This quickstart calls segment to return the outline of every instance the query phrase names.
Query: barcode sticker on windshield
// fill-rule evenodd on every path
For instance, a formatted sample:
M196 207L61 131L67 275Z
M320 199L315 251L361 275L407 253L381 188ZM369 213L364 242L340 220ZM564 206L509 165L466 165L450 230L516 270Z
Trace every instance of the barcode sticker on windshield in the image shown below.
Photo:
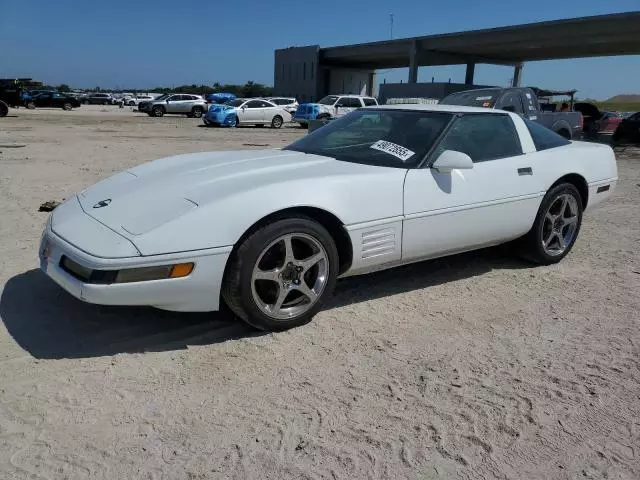
M371 148L387 153L396 157L403 161L403 162L407 160L416 153L406 148L391 142L382 140L380 140L371 145L370 149Z

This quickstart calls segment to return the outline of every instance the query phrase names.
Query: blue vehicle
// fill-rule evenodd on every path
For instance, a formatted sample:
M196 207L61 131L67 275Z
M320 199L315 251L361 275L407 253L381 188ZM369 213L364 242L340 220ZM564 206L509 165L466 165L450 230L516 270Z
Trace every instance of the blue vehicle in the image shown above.
M301 126L306 127L310 120L328 120L340 117L355 110L364 106L374 106L378 104L375 98L356 95L328 95L320 100L316 103L309 103L301 104L297 109L294 115L293 121L298 122Z
M220 126L235 127L238 123L238 115L237 108L246 101L243 99L236 99L227 103L211 105L203 118L204 124L208 126Z
M235 94L229 93L225 93L219 92L221 93L213 93L205 95L205 98L208 103L223 104L234 100L237 98Z

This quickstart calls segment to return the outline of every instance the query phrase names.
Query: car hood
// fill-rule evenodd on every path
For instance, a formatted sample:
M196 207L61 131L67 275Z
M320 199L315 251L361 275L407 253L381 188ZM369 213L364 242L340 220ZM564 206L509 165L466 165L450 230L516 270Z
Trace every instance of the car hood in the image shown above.
M352 195L349 189L357 182L363 182L362 190L367 192L379 182L386 182L394 175L404 175L404 170L385 168L338 161L331 158L283 150L245 151L196 153L165 158L124 171L100 182L78 194L78 199L84 212L106 226L132 241L143 254L168 253L167 248L173 251L224 246L236 233L225 231L226 223L230 223L248 212L238 210L259 211L275 198L287 207L304 204L304 188L312 188L316 194L328 199L342 195ZM150 236L189 236L184 230L204 221L218 223L217 239L201 245L196 238L186 238L187 247L169 247L156 251ZM335 194L329 185L338 182L345 191ZM171 231L167 230L175 219L181 219ZM402 179L398 176L397 187L401 191ZM397 201L401 208L401 192Z

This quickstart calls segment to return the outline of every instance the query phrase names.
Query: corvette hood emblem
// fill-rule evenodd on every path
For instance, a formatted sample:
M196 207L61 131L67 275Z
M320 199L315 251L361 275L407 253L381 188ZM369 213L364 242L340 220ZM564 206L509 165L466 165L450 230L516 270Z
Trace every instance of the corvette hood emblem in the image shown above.
M109 205L110 204L112 200L110 199L105 199L100 201L94 205L93 206L94 209L99 208L105 207Z

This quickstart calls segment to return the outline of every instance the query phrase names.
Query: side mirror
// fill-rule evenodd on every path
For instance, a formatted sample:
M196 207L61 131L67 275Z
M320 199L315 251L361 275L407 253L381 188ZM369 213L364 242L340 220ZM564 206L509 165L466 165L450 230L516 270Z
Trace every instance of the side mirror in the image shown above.
M462 152L451 150L446 150L440 154L431 167L441 173L449 173L455 169L473 169L473 162L470 156Z
M166 99L166 103L169 103L170 100L168 99Z

